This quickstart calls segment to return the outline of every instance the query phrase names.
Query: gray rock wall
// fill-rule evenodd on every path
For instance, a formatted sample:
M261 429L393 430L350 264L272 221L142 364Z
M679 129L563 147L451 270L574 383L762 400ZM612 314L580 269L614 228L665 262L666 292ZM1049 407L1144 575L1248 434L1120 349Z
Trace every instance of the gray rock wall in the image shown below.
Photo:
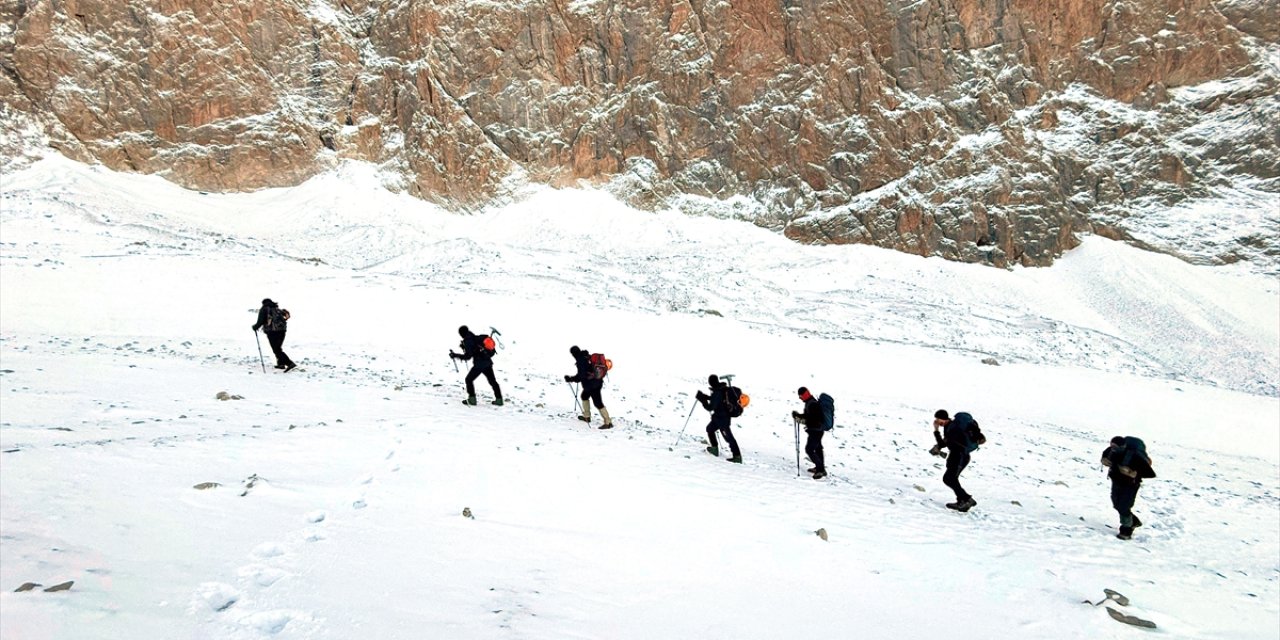
M1049 264L1087 230L1141 243L1131 229L1144 212L1240 184L1272 195L1278 190L1276 70L1259 53L1276 47L1274 30L1238 0L1222 3L1231 22L1208 0L995 0L713 0L391 1L347 0L12 0L0 5L0 106L38 120L61 152L118 169L158 174L191 188L234 191L295 184L347 157L380 163L389 187L462 210L511 196L522 183L602 185L641 207L681 206L694 212L728 216L746 196L750 218L802 242L863 243L999 266ZM1225 248L1196 254L1197 260L1229 261ZM1206 123L1235 123L1206 136ZM1277 258L1273 238L1257 252ZM1185 97L1176 88L1193 85L1202 89Z

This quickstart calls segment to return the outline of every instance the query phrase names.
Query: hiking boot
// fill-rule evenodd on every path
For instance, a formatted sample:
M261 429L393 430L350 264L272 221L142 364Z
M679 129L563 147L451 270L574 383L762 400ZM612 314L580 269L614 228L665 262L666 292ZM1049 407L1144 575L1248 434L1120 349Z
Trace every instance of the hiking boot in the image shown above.
M1119 539L1124 540L1130 540L1132 536L1133 531L1133 527L1127 527L1121 526L1119 533L1115 536Z
M706 449L707 452L714 456L718 456L718 448L710 446L709 445Z
M578 420L589 423L590 422L590 418L585 416L580 415L576 417Z
M975 500L971 497L965 501L957 506L955 510L962 512L966 512L977 504Z
M1132 530L1142 526L1144 524L1140 520L1136 515L1132 515Z
M505 401L501 398L497 398L490 403L497 406L503 406Z
M597 428L602 430L606 429L610 429L614 427L613 426L612 423L606 423Z
M743 460L741 456L739 454L738 456L734 456L728 459L729 462L734 463L742 464Z
M286 373L296 368L297 365L293 363L290 363L284 367L283 372Z
M959 510L960 506L966 503L956 502L951 503L946 503L945 506L946 508L954 510Z
M812 474L818 471L818 467L812 467L808 469L807 468L807 472Z
M827 473L823 470L818 470L813 473L813 479L818 480L826 477Z
M281 370L286 368L286 366L282 364L278 364L273 367L276 369Z
M475 396L469 396L462 402L467 405L474 406L478 403Z

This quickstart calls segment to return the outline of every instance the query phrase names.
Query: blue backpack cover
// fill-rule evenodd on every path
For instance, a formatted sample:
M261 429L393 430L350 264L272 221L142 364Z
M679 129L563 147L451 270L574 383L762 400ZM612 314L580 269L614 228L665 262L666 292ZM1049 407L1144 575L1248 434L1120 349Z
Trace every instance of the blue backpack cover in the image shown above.
M982 433L978 423L966 412L957 412L952 421L959 423L959 426L964 429L967 442L966 447L967 451L972 452L978 450L980 445L986 443L986 438Z
M834 418L834 401L832 397L825 393L821 393L818 397L818 402L822 410L823 418L823 431L830 431L835 427Z

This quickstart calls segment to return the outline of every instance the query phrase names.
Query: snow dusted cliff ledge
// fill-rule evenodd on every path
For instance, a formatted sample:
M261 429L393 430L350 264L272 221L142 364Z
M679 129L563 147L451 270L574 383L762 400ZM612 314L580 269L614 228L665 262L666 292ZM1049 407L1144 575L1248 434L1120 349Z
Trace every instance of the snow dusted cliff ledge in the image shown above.
M802 242L863 243L999 266L1049 264L1088 231L1207 263L1249 261L1265 272L1277 272L1280 105L1274 4L1236 0L993 1L963 0L608 1L210 0L25 0L0 3L0 107L7 123L33 120L58 150L74 158L164 177L191 188L229 192L296 184L348 157L379 163L388 186L462 211L521 196L527 184L599 185L634 205L747 218ZM14 135L5 135L4 164L19 158Z

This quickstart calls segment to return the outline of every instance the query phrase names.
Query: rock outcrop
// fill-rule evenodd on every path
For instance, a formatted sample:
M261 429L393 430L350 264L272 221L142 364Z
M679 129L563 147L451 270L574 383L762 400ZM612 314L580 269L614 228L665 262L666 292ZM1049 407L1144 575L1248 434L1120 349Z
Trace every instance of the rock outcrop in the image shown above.
M529 183L602 186L638 206L747 217L802 242L865 243L999 266L1048 264L1088 231L1176 252L1178 248L1135 232L1144 213L1241 186L1274 198L1279 185L1277 84L1274 6L1233 0L1112 0L1103 3L1015 0L548 0L413 2L409 0L53 0L0 5L0 109L36 118L59 151L119 169L159 174L188 187L210 190L246 190L297 183L349 157L381 164L388 186L461 210L515 196ZM1280 261L1275 238L1254 238L1250 256ZM1229 261L1234 247L1214 245L1189 254L1204 261Z

